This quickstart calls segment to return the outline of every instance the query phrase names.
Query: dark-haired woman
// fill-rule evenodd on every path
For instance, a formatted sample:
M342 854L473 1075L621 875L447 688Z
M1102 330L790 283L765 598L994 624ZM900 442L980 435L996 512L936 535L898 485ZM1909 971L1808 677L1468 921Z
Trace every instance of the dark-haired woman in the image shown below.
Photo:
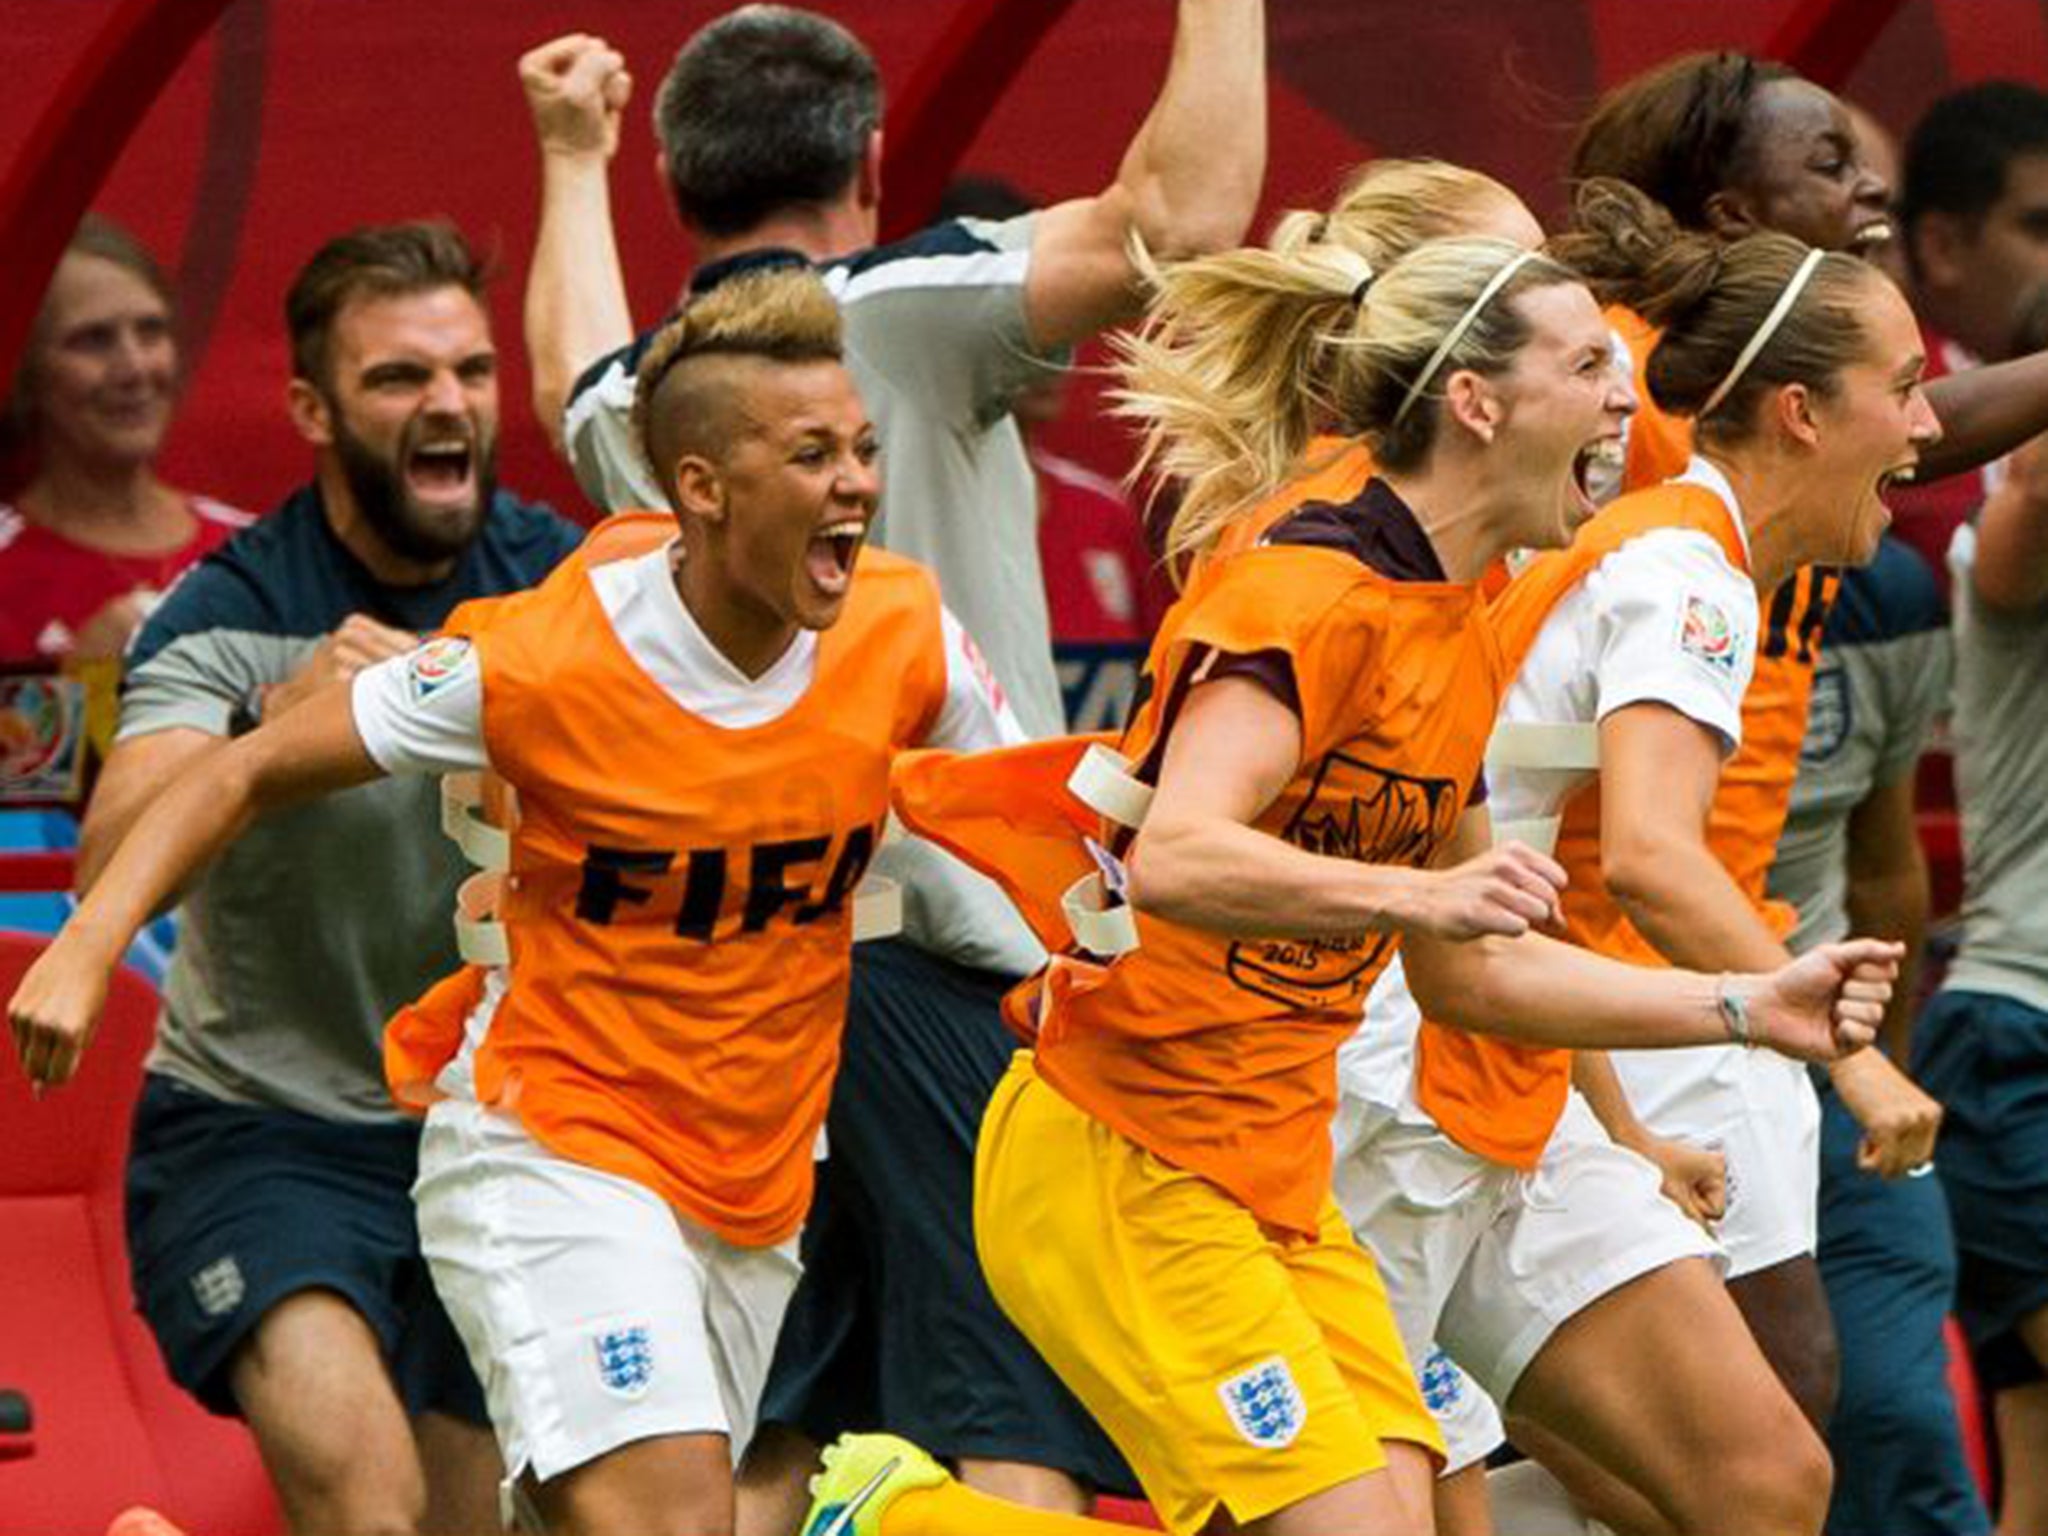
M1761 229L1777 229L1821 249L1867 251L1891 236L1885 182L1865 165L1849 112L1832 94L1784 67L1726 53L1685 55L1623 85L1605 99L1585 125L1572 154L1574 175L1614 175L1665 203L1681 226L1724 241ZM1838 585L1831 561L1794 572L1766 601L1767 622L1743 708L1743 741L1723 770L1707 823L1706 842L1752 904L1756 932L1783 933L1790 923L1766 898L1766 877L1798 771L1821 631ZM1732 1260L1731 1287L1769 1357L1816 1424L1828 1422L1836 1391L1835 1336L1813 1251L1818 1172L1812 1137L1819 1106L1805 1094L1798 1115L1750 1119L1772 1162L1804 1170L1797 1189L1736 1177L1720 1232ZM1920 480L1969 468L2048 427L2048 354L1932 381L1925 391L1944 432L1914 471ZM1863 1129L1863 1160L1889 1177L1927 1163L1941 1109L1880 1053L1866 1051L1831 1068L1828 1087ZM1645 1122L1665 1136L1698 1137L1725 1117L1728 1101L1707 1075L1682 1077L1683 1064L1643 1059L1616 1063ZM1651 396L1632 424L1626 483L1634 489L1680 471L1692 441L1693 424ZM1695 894L1668 862L1652 864L1625 905L1684 912ZM1667 798L1643 807L1637 837L1666 840L1694 835L1688 812ZM1611 311L1645 369L1656 328L1622 310ZM1646 958L1657 950L1640 935L1660 922L1653 916L1617 930L1618 951ZM1807 1233L1802 1251L1785 1254L1787 1231Z

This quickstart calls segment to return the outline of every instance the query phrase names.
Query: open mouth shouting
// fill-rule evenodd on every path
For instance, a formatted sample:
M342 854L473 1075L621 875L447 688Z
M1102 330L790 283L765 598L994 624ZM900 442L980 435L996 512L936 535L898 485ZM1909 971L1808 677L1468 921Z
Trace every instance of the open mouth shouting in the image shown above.
M839 596L848 591L859 552L865 540L869 525L866 517L855 516L824 525L810 540L806 550L805 562L808 575L820 590L831 596Z
M1619 433L1609 433L1590 441L1579 450L1572 463L1572 484L1578 500L1581 518L1589 517L1598 510L1600 496L1620 486L1625 464L1625 444Z
M473 441L465 435L444 435L419 442L407 453L404 466L404 478L407 491L419 504L433 506L464 505L474 502L477 492L476 455Z
M1910 485L1915 481L1917 470L1917 457L1890 467L1880 473L1875 482L1876 493L1882 500L1895 486L1903 484Z
M1852 254L1867 257L1877 248L1890 242L1895 234L1893 223L1888 217L1879 216L1861 224L1851 233L1847 248Z

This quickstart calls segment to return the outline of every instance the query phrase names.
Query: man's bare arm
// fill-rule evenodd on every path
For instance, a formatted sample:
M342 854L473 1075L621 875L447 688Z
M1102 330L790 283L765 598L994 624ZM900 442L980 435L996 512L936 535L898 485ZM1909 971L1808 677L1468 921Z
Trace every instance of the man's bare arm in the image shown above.
M1267 157L1265 25L1264 0L1181 0L1171 62L1159 96L1124 155L1115 180L1099 194L1046 208L1035 226L1025 300L1027 322L1033 343L1044 349L1073 344L1135 313L1140 299L1130 245L1134 235L1162 261L1227 248L1242 241L1255 213Z
M633 330L610 204L608 171L618 143L620 115L631 94L631 80L621 56L600 38L574 33L544 44L521 57L518 70L534 122L542 163L541 212L525 295L524 326L531 370L533 408L552 445L562 449L562 414L577 376L599 358L632 340Z

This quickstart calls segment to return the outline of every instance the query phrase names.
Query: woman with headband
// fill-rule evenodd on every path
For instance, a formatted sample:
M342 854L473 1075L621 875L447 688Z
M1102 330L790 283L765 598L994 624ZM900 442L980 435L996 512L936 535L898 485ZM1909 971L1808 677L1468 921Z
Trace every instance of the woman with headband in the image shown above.
M1193 321L1207 314L1212 274L1199 264L1171 266L1153 274L1156 294L1145 329L1143 347L1172 355L1175 369L1196 384L1186 393L1159 393L1131 417L1150 442L1153 468L1186 487L1198 505L1182 503L1167 532L1164 556L1169 569L1184 574L1196 559L1250 547L1276 521L1311 500L1349 501L1373 476L1372 452L1361 437L1329 429L1326 374L1335 354L1303 340L1339 324L1369 290L1372 276L1428 240L1464 236L1493 238L1530 250L1543 244L1544 230L1515 193L1488 174L1432 159L1382 159L1356 169L1327 211L1291 210L1277 219L1266 246L1277 255L1293 256L1311 248L1354 255L1363 274L1351 289L1301 303L1290 312L1291 333L1282 339ZM1217 410L1205 387L1236 394L1275 365L1290 370L1288 387L1268 378L1259 397L1230 410ZM1284 487L1272 490L1280 468L1290 471Z
M1632 404L1595 305L1573 274L1544 257L1493 240L1427 243L1378 276L1334 328L1300 328L1297 311L1355 295L1368 268L1354 253L1318 245L1205 259L1207 313L1181 319L1332 350L1328 419L1370 442L1380 474L1348 503L1305 506L1252 548L1201 563L1152 650L1149 694L1122 743L1135 783L1097 842L1109 892L1125 891L1134 943L1107 961L1067 949L1022 998L1037 1035L989 1107L977 1175L976 1233L995 1296L1122 1448L1170 1531L1201 1531L1220 1508L1242 1527L1279 1533L1426 1531L1432 1464L1441 1450L1374 1272L1328 1195L1334 1054L1397 942L1408 947L1419 993L1448 1020L1540 1041L1678 1046L1746 1035L1811 1059L1861 1039L1872 1001L1888 992L1892 947L1855 942L1767 976L1713 977L1614 966L1530 931L1555 916L1558 870L1527 847L1492 847L1478 775L1501 671L1477 578L1510 547L1561 544L1592 509L1579 473L1589 446L1612 438ZM820 1491L820 1513L891 1481L906 1451L887 1441L842 1447ZM936 1489L893 1499L874 1527L887 1536L939 1526ZM974 1496L946 1489L950 1530L1080 1530L970 1514ZM1174 385L1138 346L1125 369L1133 409ZM946 835L899 791L896 804L919 831Z
M1246 345L1250 331L1199 324L1218 275L1186 266L1162 272L1145 345L1180 384L1152 388L1139 423L1149 429L1161 459L1194 485L1173 534L1211 554L1252 546L1271 525L1310 502L1349 502L1373 476L1372 453L1363 438L1325 432L1326 372L1339 355ZM1355 1234L1379 1262L1412 1364L1447 1445L1436 1493L1436 1522L1443 1533L1481 1533L1489 1527L1486 1461L1505 1439L1496 1405L1434 1341L1436 1319L1478 1227L1447 1215L1456 1230L1446 1234L1443 1220L1353 1222ZM1363 168L1327 213L1285 215L1268 244L1284 254L1312 245L1349 250L1379 268L1424 236L1459 231L1493 234L1529 248L1541 243L1543 231L1513 192L1476 171L1432 161L1382 161ZM1440 1128L1412 1105L1416 1013L1396 958L1371 994L1366 1021L1339 1052L1339 1199L1383 1184L1352 1168L1382 1159L1382 1135L1431 1144ZM1655 1137L1630 1116L1612 1128L1635 1153L1656 1162L1666 1194L1693 1203L1695 1188L1719 1180L1719 1155ZM1608 1150L1623 1197L1648 1201L1647 1223L1665 1236L1656 1254L1631 1237L1634 1265L1653 1268L1659 1256L1705 1252L1704 1238L1656 1198L1657 1180L1643 1188L1635 1159ZM1588 452L1577 471L1596 500L1612 494L1620 478L1619 444L1607 442ZM1334 293L1299 312L1301 324L1326 328L1341 320L1354 295ZM1449 1148L1454 1167L1498 1149L1482 1138L1475 1149ZM1271 372L1275 358L1289 358L1306 370L1292 381ZM1262 491L1290 464L1293 473L1277 491ZM1245 452L1246 435L1255 429L1258 447Z
M1617 1409L1593 1420L1596 1442L1613 1459L1635 1458L1633 1524L1705 1529L1737 1516L1745 1527L1815 1527L1825 1502L1826 1456L1766 1367L1707 1265L1708 1242L1660 1197L1652 1170L1608 1142L1583 1105L1565 1106L1569 1068L1562 1059L1448 1031L1431 1031L1422 1044L1418 1102L1406 1093L1417 1070L1414 1009L1397 981L1375 988L1373 1016L1343 1051L1338 1189L1358 1235L1379 1257L1410 1349L1418 1353L1441 1325L1453 1355L1505 1398L1563 1323L1632 1363L1608 1376L1628 1386ZM1713 497L1694 492L1631 511L1654 534L1658 515L1676 518L1677 572L1704 556L1709 580L1690 594L1659 563L1658 536L1592 573L1591 587L1611 591L1632 564L1645 568L1636 586L1657 597L1609 628L1601 673L1576 688L1575 707L1597 702L1596 683L1648 702L1658 688L1701 711L1697 660L1668 656L1689 594L1703 599L1693 615L1708 630L1714 608L1739 619L1746 602L1754 630L1754 581L1712 535L1684 527L1685 515L1733 539L1732 522ZM1720 369L1695 399L1723 389L1715 409L1727 407L1764 344L1757 337L1780 304L1789 312L1822 263L1796 249L1760 277L1751 251L1747 311L1708 334ZM1286 387L1270 367L1248 366L1237 379L1213 366L1215 348L1173 333L1171 312L1154 330L1203 366L1150 393L1188 418L1207 401L1229 401L1228 424L1270 422L1288 408L1261 415L1256 389ZM1715 1458L1678 1457L1688 1440L1634 1427L1696 1412L1698 1402L1727 1405L1714 1419ZM1228 438L1182 433L1173 441L1184 473L1232 463ZM1845 540L1824 504L1792 518L1795 551ZM1914 453L1903 437L1885 445L1882 465L1852 456L1835 470L1839 483L1874 477ZM1853 328L1842 351L1795 358L1812 378L1829 379L1856 344ZM1533 1259L1551 1258L1536 1297L1516 1297L1508 1281ZM1545 1419L1566 1429L1590 1409L1566 1398ZM1743 1469L1743 1475L1708 1486L1696 1473L1707 1464ZM1295 426L1264 452L1282 462L1306 428ZM1182 274L1168 273L1166 301L1200 291ZM1678 1338L1691 1345L1669 1374L1654 1366ZM1538 627L1532 613L1504 638L1526 648ZM1646 1275L1621 1306L1601 1307L1603 1297ZM1661 1340L1650 1352L1620 1330L1633 1328ZM1739 732L1738 715L1724 697L1717 720ZM1715 661L1706 677L1735 685L1731 669ZM1473 1251L1498 1217L1494 1243ZM1712 643L1740 644L1733 628Z
M1589 119L1572 154L1574 176L1617 175L1665 204L1680 225L1722 239L1774 228L1821 248L1858 252L1890 238L1886 184L1864 167L1846 110L1832 95L1788 70L1728 53L1678 59L1617 89ZM1816 1424L1830 1418L1836 1384L1834 1331L1816 1263L1817 1105L1803 1078L1786 1088L1798 1111L1772 1119L1756 1116L1729 1149L1733 1191L1719 1234L1731 1257L1731 1288L1769 1357ZM1766 628L1743 707L1743 742L1724 768L1707 824L1707 844L1750 904L1749 937L1758 942L1790 930L1790 912L1766 900L1767 873L1785 819L1805 734L1819 638L1835 595L1837 555L1829 551L1768 595ZM1969 468L2048 427L2048 353L1931 382L1925 392L1945 432L1914 472L1919 481ZM1828 1086L1864 1131L1860 1161L1889 1178L1927 1163L1941 1111L1879 1052L1865 1052L1833 1066ZM1666 1137L1716 1137L1738 1109L1700 1061L1619 1060L1637 1114ZM1647 930L1700 931L1688 916L1653 916L1641 907L1685 915L1703 898L1699 887L1678 881L1674 862L1653 862L1623 905L1631 920L1612 926L1612 952L1654 963L1662 949ZM1650 401L1631 425L1627 484L1633 489L1677 471L1691 442L1692 422ZM1637 836L1697 836L1670 799L1645 805ZM1744 1174L1743 1159L1801 1170L1796 1186ZM1637 366L1645 366L1653 329L1620 315L1623 334L1635 329ZM1601 869L1588 846L1576 880L1597 881Z
M1744 690L1762 634L1759 596L1817 557L1867 559L1887 519L1877 493L1939 434L1920 388L1918 331L1900 294L1872 267L1765 234L1726 245L1682 233L1640 193L1613 183L1589 186L1579 203L1582 230L1556 251L1664 328L1647 374L1658 403L1700 420L1702 454L1677 482L1623 498L1590 522L1567 552L1539 557L1520 572L1493 609L1512 674L1489 772L1501 825L1554 831L1561 814L1560 859L1573 874L1562 901L1575 940L1613 953L1611 884L1626 898L1646 859L1699 895L1688 932L1656 935L1686 948L1677 964L1750 969L1783 952L1740 949L1741 895L1705 847L1702 830L1725 755L1742 739ZM1625 1128L1631 1117L1597 1054L1575 1060L1419 1023L1396 992L1381 989L1366 1034L1416 1036L1412 1098L1394 1115L1344 1110L1338 1192L1358 1230L1373 1235L1393 1292L1423 1291L1424 1318L1456 1359L1506 1405L1514 1434L1620 1530L1819 1529L1828 1492L1826 1453L1770 1370L1708 1262L1708 1246L1648 1193L1654 1182L1592 1124ZM1699 1061L1738 1107L1723 1135L1730 1160L1766 1203L1801 1171L1739 1142L1753 1123L1797 1112L1796 1087L1763 1053L1721 1050L1641 1055L1641 1061ZM1692 818L1693 836L1642 847L1634 838L1655 807ZM1696 1214L1713 1215L1716 1192L1703 1190Z

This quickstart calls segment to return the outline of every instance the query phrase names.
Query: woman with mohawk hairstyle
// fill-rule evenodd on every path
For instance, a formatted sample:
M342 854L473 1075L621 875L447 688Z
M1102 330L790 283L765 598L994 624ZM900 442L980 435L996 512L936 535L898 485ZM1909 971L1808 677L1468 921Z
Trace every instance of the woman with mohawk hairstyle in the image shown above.
M1021 738L1005 707L988 693L925 570L862 546L880 494L873 430L842 363L840 310L812 273L783 270L735 280L686 308L657 339L639 370L636 422L673 514L631 513L598 526L582 554L532 591L459 609L444 635L232 743L159 799L8 1008L32 1080L62 1081L92 1028L126 937L252 816L391 773L493 772L516 793L518 812L494 921L462 924L469 967L392 1021L385 1056L394 1094L427 1112L416 1196L425 1255L481 1378L510 1473L539 1525L579 1533L713 1532L733 1525L732 1456L744 1444L788 1293L843 1019L860 879L882 833L891 756L917 742L976 748Z

